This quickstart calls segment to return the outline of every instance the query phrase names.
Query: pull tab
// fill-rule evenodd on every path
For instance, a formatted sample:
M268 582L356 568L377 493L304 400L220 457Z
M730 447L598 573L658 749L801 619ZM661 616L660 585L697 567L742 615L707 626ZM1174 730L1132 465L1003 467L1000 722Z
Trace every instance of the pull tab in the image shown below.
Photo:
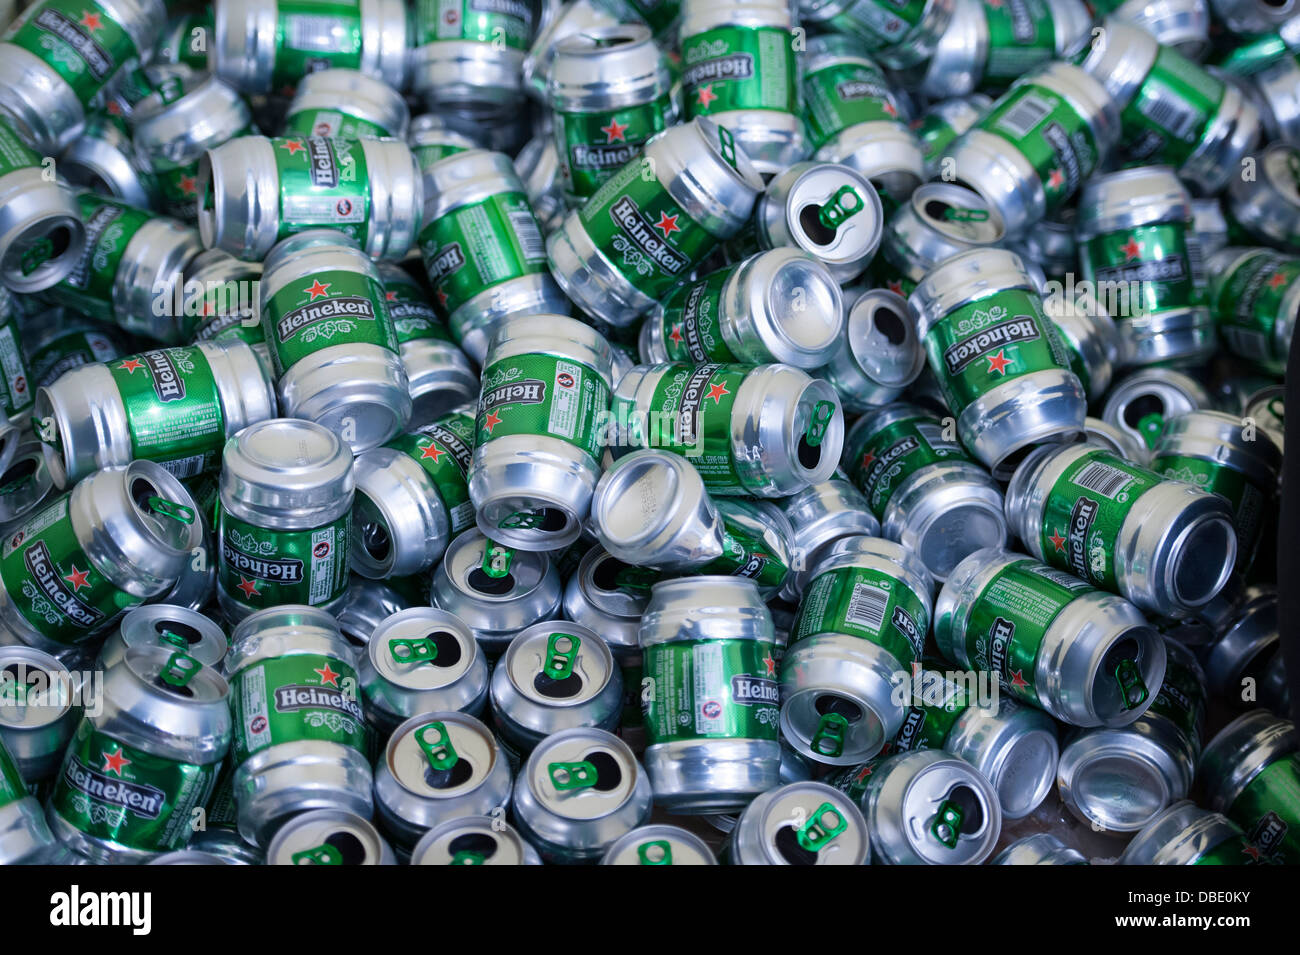
M416 729L415 734L416 741L425 755L432 769L439 771L451 770L459 760L445 724L439 721L433 721Z
M834 712L823 715L810 742L810 747L819 754L830 757L839 757L843 751L848 720L843 716Z
M512 513L499 521L497 527L505 529L535 529L542 526L546 519L546 515L540 511L526 510L520 510Z
M555 762L548 764L547 770L552 782L556 789L562 792L592 788L597 783L597 768L587 760L577 762Z
M616 573L614 580L616 589L638 593L647 593L655 583L661 579L661 575L658 571L645 567L625 566Z
M672 865L671 843L667 840L652 840L641 844L637 848L637 853L641 865Z
M812 815L806 824L797 831L797 840L804 849L811 852L817 852L848 828L848 822L833 804L826 801ZM834 820L828 824L828 819Z
M544 671L546 676L555 681L567 679L572 673L581 643L580 637L565 633L552 633L548 640Z
M316 847L291 854L291 859L294 865L331 865L338 866L342 865L342 856L338 849L326 843Z
M159 631L158 643L173 647L183 651L188 648L188 643L185 638L166 629Z
M515 549L487 540L481 570L491 578L503 578L509 573Z
M941 804L930 831L938 841L947 848L952 849L956 847L960 835L964 814L961 808L950 800L944 800Z
M846 185L840 187L821 208L819 218L823 225L833 230L865 208L865 203L860 194L850 185Z
M821 400L814 405L809 423L805 431L804 438L809 447L818 447L824 438L827 426L834 417L835 405L831 401Z
M429 638L396 638L389 641L388 646L389 655L396 662L400 664L407 664L429 662L435 660L437 656L437 647Z
M737 168L736 149L735 141L733 135L724 127L719 124L716 128L718 132L719 144L719 149L724 160L733 168Z
M53 241L47 236L42 236L31 244L28 248L23 251L20 261L20 270L24 276L29 276L52 257L54 249Z
M989 211L982 209L973 209L961 207L947 207L943 214L943 218L950 221L965 222L980 222L987 221L989 217Z
M485 864L485 856L481 853L465 850L455 852L448 865L481 865Z
M1130 659L1123 659L1117 666L1115 670L1115 677L1120 689L1124 702L1123 709L1127 710L1132 709L1142 704L1148 697L1148 690L1136 662Z
M198 660L184 652L178 651L173 653L160 671L159 676L166 685L181 688L185 687L202 666Z
M1139 419L1138 430L1149 449L1154 449L1163 429L1164 421L1163 416L1155 412L1150 412Z
M192 524L195 518L195 511L186 505L170 501L155 495L149 497L146 502L148 509L163 516L187 525Z

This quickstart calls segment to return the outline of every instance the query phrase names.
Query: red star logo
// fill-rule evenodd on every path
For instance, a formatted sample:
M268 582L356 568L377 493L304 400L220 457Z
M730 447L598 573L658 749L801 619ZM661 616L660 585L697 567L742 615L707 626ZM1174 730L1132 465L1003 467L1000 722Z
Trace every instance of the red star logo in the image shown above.
M865 765L858 773L854 782L861 783L866 780L866 778L872 774L874 766L870 765Z
M305 147L301 141L294 140L290 140L281 144L281 148L286 149L290 155L296 154L299 151L305 150Z
M397 300L396 292L392 291L387 291L385 294L386 301L392 302Z
M130 358L123 361L117 368L132 373L138 369L142 369L145 367L143 363L133 358Z
M1128 241L1119 248L1125 254L1126 260L1132 260L1137 258L1141 252L1141 248L1134 237L1130 237Z
M629 124L620 124L616 118L611 118L609 125L601 127L601 131L606 135L608 144L616 141L625 142L625 133L629 127Z
M1049 173L1048 188L1054 190L1063 188L1065 181L1063 174L1060 169L1054 169Z
M321 685L332 685L338 688L338 677L342 674L333 671L328 662L321 668L317 668L313 671L320 675Z
M876 457L874 452L869 451L862 457L862 468L869 468Z
M495 425L501 422L501 420L494 409L485 416L485 426L490 433L491 433Z
M76 568L75 564L71 564L72 572L68 575L64 575L64 579L73 585L74 593L79 592L81 588L88 585L88 571L81 571Z
M179 181L179 186L182 192L188 195L197 195L196 180L193 176L182 176Z
M995 356L988 356L989 365L988 372L993 373L995 372L1001 375L1005 375L1007 367L1015 362L1013 359L1009 359L1004 356L1004 350L1000 350Z
M776 675L776 662L769 652L760 660L764 665L766 672L766 676L773 677Z
M885 112L892 117L897 117L897 110L892 103L886 102L882 107Z
M251 599L255 596L260 596L256 581L247 579L241 575L240 582L236 587L245 593L246 598Z
M681 332L681 324L675 324L669 336L668 336L670 340L679 345L683 342L684 338Z
M704 399L712 398L715 402L715 406L720 403L720 398L725 395L730 394L729 390L721 383L711 383L709 392Z
M701 108L708 108L712 102L719 97L712 90L712 83L701 87L697 93L698 103Z
M431 441L428 445L420 447L422 459L432 459L435 464L439 462L441 456L447 452L439 448Z
M92 32L103 29L104 24L99 13L84 10L79 23Z
M121 777L123 768L133 762L125 757L120 746L119 746L116 752L110 754L106 752L102 754L104 762L102 769L103 772L112 772Z
M1287 282L1286 276L1281 272L1275 272L1269 280L1268 283L1271 289L1275 290L1284 286Z
M1015 689L1027 689L1029 685L1027 681L1023 678L1023 670L1018 670L1011 674L1010 686Z
M332 283L326 283L322 284L318 279L314 279L311 286L302 291L309 293L310 297L309 301L314 301L315 298L323 296L328 297L327 289L331 286Z
M118 116L122 115L122 108L119 102L114 100L109 102L106 107L107 112L111 115Z
M666 240L672 232L681 231L677 223L680 214L675 214L670 216L665 212L661 212L660 222L656 223L656 228L660 229Z
M888 290L898 295L902 296L903 292L902 286L900 280L892 280L887 283Z
M448 301L448 296L446 292L439 288L435 293L438 300L439 304L445 307Z
M1256 846L1252 845L1248 845L1243 848L1243 853L1249 856L1253 861L1258 862L1261 856L1261 850Z
M1003 0L987 0L987 5L992 8L997 9L1001 9L1003 5Z
M1062 552L1067 539L1065 537L1061 536L1059 530L1054 530L1053 534L1049 539L1053 544L1056 552Z

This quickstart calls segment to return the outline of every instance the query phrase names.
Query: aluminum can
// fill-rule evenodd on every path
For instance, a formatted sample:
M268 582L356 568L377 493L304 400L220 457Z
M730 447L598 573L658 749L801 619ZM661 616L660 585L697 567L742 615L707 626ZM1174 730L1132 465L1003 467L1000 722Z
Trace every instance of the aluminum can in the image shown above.
M287 112L283 133L289 135L331 137L354 140L392 137L406 140L409 122L409 110L400 93L382 80L353 69L335 68L309 73L302 78Z
M989 862L990 865L1088 865L1087 859L1077 850L1067 846L1051 833L1042 832L1019 839L1010 844Z
M0 738L0 865L51 863L57 851L57 843L50 831L39 800L30 794L17 766Z
M648 821L652 799L650 779L626 744L606 731L579 726L550 735L534 750L515 780L512 814L520 833L535 847L545 862L564 864L590 863L598 861L618 838Z
M945 167L942 162L948 148L957 138L975 125L992 104L992 99L985 94L975 93L968 96L945 100L931 105L911 126L921 144L927 176L932 179L940 175Z
M477 149L459 152L425 169L423 220L418 242L434 297L435 310L447 320L453 336L471 358L482 365L498 325L511 315L568 314L569 306L548 271L542 236L522 183L506 155Z
M520 151L512 164L522 183L543 234L548 236L559 227L568 210L560 172L560 159L552 134L535 135Z
M616 433L613 441L618 457L636 447L658 447L683 456L695 466L712 494L749 495L766 498L787 496L831 477L842 448L844 426L838 396L831 384L787 365L687 364L671 363L634 367L623 376L614 392L610 423Z
M271 376L273 369L260 318L260 283L263 270L262 264L242 261L216 248L200 252L186 267L183 281L172 285L172 298L156 306L166 315L180 322L183 329L182 342L218 341L236 339L252 345Z
M305 605L283 604L250 615L234 629L225 669L230 680L234 730L231 749L232 783L241 837L263 847L288 816L314 809L345 810L369 817L372 809L372 769L366 751L366 727L356 671L357 654L328 613Z
M155 195L155 185L136 155L130 132L123 119L103 111L95 111L89 115L81 133L67 148L59 159L59 170L62 177L76 189L87 189L116 198L136 207L149 207Z
M429 829L411 851L410 865L541 865L542 861L534 848L520 836L515 829L496 816L462 816L447 820Z
M330 68L354 69L381 79L396 90L405 87L409 33L406 5L399 0L344 0L325 9L314 0L219 0L213 7L214 18L208 60L213 74L245 93L292 96L295 87L307 73Z
M800 754L819 763L848 767L875 756L897 733L905 716L907 695L901 691L913 662L920 659L932 614L932 582L922 563L898 544L870 537L852 537L836 542L811 573L781 666L781 729L783 737Z
M0 232L0 283L13 292L30 293L50 288L72 272L82 257L86 244L86 229L81 219L77 200L66 184L53 179L46 181L40 156L25 145L13 128L0 117ZM0 43L0 74L3 70L3 55L9 45Z
M1073 297L1069 296L1068 283L1058 291L1048 282L1049 293L1044 303L1045 310L1052 321L1067 352L1072 370L1083 386L1090 402L1100 400L1106 392L1125 352L1125 344L1118 326L1089 289L1076 289Z
M898 398L906 387L916 380L925 366L925 349L917 333L917 315L906 300L892 291L876 288L862 292L854 301L851 295L845 301L845 332L839 341L839 349L831 360L815 373L834 385L845 410L865 413Z
M1081 431L1087 402L1081 383L1070 368L1068 353L1018 255L1001 249L981 249L952 257L929 273L908 299L919 316L917 331L926 344L930 367L940 384L948 407L956 414L961 442L998 478L1006 480L1029 449L1039 444L1073 441Z
M349 515L354 495L353 459L346 446L332 432L309 421L281 418L250 425L228 441L224 450L215 528L219 543L218 600L228 620L240 620L252 612L282 604L307 604L324 611L337 612L347 600Z
M702 117L670 128L647 143L640 157L629 162L595 192L581 209L569 213L564 222L547 240L547 253L554 276L568 296L586 313L618 327L631 325L706 258L719 242L732 237L748 222L763 184L754 166L730 131Z
M1300 166L1300 147L1274 141L1253 155L1256 176L1248 182L1238 176L1232 177L1227 184L1226 207L1232 222L1250 237L1263 244L1293 249L1300 240L1300 194L1296 190L1294 169Z
M814 570L832 546L841 539L861 536L880 537L880 524L863 495L837 471L830 480L807 488L785 499L780 506L793 531L791 570L781 591L781 597L796 604L806 589Z
M447 125L443 117L432 113L426 113L411 120L407 139L418 166L423 171L434 163L457 153L481 147L479 141Z
M420 713L394 729L375 772L375 800L379 825L400 853L408 853L428 829L458 816L498 816L509 802L512 788L511 770L504 753L487 726L465 713L454 711Z
M954 569L936 600L934 635L941 655L952 663L997 675L1002 691L1074 726L1126 726L1140 717L1151 704L1165 673L1166 654L1163 639L1132 604L1117 596L1093 590L1088 584L1066 573L1008 551L990 548L973 553Z
M509 549L488 540L474 528L452 540L433 576L429 601L434 607L454 613L471 627L480 646L491 660L499 657L517 633L536 622L559 618L564 585L552 561L545 553Z
M1273 661L1281 658L1277 593L1270 588L1251 588L1231 611L1225 623L1217 629L1213 643L1201 651L1211 695L1235 708L1251 701L1246 691L1252 680L1259 683Z
M37 649L21 645L0 645L0 746L7 751L16 771L27 784L36 785L53 777L60 767L66 747L82 717L83 704L88 694L98 695L103 683L96 686L96 677L86 678L82 672L75 673L55 657Z
M60 308L54 308L46 311L40 324L32 317L20 320L19 328L30 371L31 385L35 389L50 384L66 371L87 363L112 360L127 352L123 337L117 329L88 320Z
M359 455L356 466L356 497L351 516L350 560L357 573L376 579L407 575L428 569L441 557L451 539L476 523L467 482L474 439L474 406L467 405L443 415L417 431L402 435L388 444Z
M1145 612L1160 616L1187 617L1213 599L1226 584L1236 562L1237 538L1230 509L1221 497L1127 462L1117 455L1085 445L1036 448L1021 464L1006 491L1006 519L1031 555L1096 587L1120 595Z
M641 623L640 637L646 678L650 679L650 698L643 701L648 743L645 758L657 805L669 811L715 813L739 810L755 796L777 785L780 762L778 739L779 696L775 636L769 612L751 581L732 577L698 576L656 583Z
M1262 249L1227 247L1211 256L1206 264L1209 280L1208 301L1225 343L1232 352L1275 374L1284 375L1300 307L1300 258Z
M1141 445L1138 440L1128 433L1102 419L1089 416L1085 421L1085 431L1084 440L1087 445L1108 451L1132 464L1140 464L1148 459L1148 449Z
M487 702L489 673L486 659L468 626L454 614L426 607L412 607L389 616L374 629L360 658L358 677L368 718L383 736L392 733L399 724L423 713L458 711L477 717Z
M801 0L798 6L800 19L826 32L834 31L849 34L864 44L867 51L884 66L896 70L917 66L932 56L954 13L954 0L917 0L904 6L882 0Z
M392 848L365 817L345 810L326 808L302 813L280 824L267 848L265 865L397 865L397 860Z
M1198 808L1189 799L1175 803L1156 816L1130 842L1117 861L1121 865L1243 865L1254 861L1251 850L1256 848L1250 845L1239 827L1222 814Z
M959 562L979 548L1001 546L1008 539L1001 489L988 473L968 456L947 425L915 404L897 403L864 415L846 438L843 464L851 481L864 494L871 511L880 522L882 535L916 555L932 577L942 582Z
M1102 417L1104 422L1118 429L1142 449L1148 460L1161 435L1166 420L1211 406L1210 396L1196 380L1183 373L1163 367L1152 367L1133 372L1113 385L1106 396Z
M824 263L797 248L779 247L757 253L732 266L717 270L694 282L681 284L653 308L640 327L638 346L642 363L683 362L694 364L735 362L760 364L780 362L807 370L819 367L835 355L844 331L843 302L838 282Z
M1158 0L1154 3L1147 0L1104 0L1091 5L1098 15L1105 9L1112 16L1140 27L1153 36L1163 45L1173 47L1190 60L1201 61L1210 45L1211 16L1207 0Z
M117 630L108 638L100 649L95 668L107 671L119 663L128 651L136 647L162 647L173 652L179 651L193 658L201 665L220 669L228 648L228 642L222 629L209 618L188 608L163 603L139 607L126 614Z
M671 80L667 65L648 28L635 23L590 28L557 41L546 87L563 191L570 205L580 205L623 166L639 156L647 140L674 123L677 111L670 95Z
M98 715L85 717L69 744L59 776L46 808L50 828L67 849L96 862L139 863L157 854L182 847L190 839L193 810L204 805L214 785L219 766L232 742L227 681L215 670L171 647L136 647L128 650L119 664L106 671Z
M362 648L366 646L378 625L394 614L409 608L416 603L424 603L423 597L417 595L418 599L414 599L404 591L400 592L383 582L353 574L350 578L347 600L336 615L336 621L342 633L355 647Z
M638 22L639 18L622 16L603 0L571 0L563 3L547 3L542 6L556 8L553 15L549 15L549 9L544 9L536 36L524 59L521 70L525 93L540 103L547 103L547 85L551 67L561 43L568 38L577 35L590 35L595 31Z
M1258 110L1232 84L1223 82L1170 46L1164 46L1142 28L1111 16L1103 22L1100 34L1080 60L1081 67L1103 84L1121 114L1126 154L1138 161L1171 165L1197 194L1214 195L1235 179L1243 157L1255 148L1262 132Z
M198 224L205 248L219 248L243 260L262 261L279 241L303 231L326 227L351 237L371 258L401 260L413 245L420 228L424 194L422 174L407 144L397 139L348 140L336 138L290 136L273 139L252 135L237 137L207 151L200 162L198 177Z
M530 1L476 6L469 0L451 4L424 1L415 6L409 56L412 89L431 112L457 110L472 114L521 109L524 92L522 66L538 25L538 4Z
M611 844L600 861L600 865L718 865L713 852L700 837L689 831L675 826L662 824L650 824L633 829Z
M1206 808L1223 813L1243 829L1249 847L1246 853L1252 861L1294 865L1300 858L1300 766L1300 741L1293 723L1259 710L1242 715L1219 732L1207 746L1200 766L1198 784Z
M1211 0L1211 8L1213 13L1232 33L1247 36L1265 33L1281 28L1291 17L1294 12L1288 4L1284 3L1278 8L1269 3L1261 3L1256 0Z
M756 797L742 812L726 846L728 861L734 865L867 865L872 859L867 825L860 809L843 793L821 782L792 782Z
M16 432L5 439L0 439L8 443L9 447L0 446L0 461L9 456L9 462L0 473L0 524L0 537L7 528L47 501L54 492L54 484L45 463L44 445L33 435L18 436Z
M881 287L901 296L909 296L926 274L948 259L963 252L1001 245L1005 237L1005 228L997 208L971 189L950 182L931 182L917 188L889 219L882 236L879 255L873 263L872 272Z
M1280 139L1293 145L1300 144L1300 96L1296 92L1296 84L1300 77L1300 63L1293 54L1288 56L1283 56L1254 75L1252 79L1258 93L1258 100L1255 104L1262 114L1266 140Z

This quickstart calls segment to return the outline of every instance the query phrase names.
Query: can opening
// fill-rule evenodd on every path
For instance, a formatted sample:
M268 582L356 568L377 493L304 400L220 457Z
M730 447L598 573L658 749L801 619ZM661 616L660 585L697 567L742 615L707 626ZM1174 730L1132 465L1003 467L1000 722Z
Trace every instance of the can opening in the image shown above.
M542 671L535 676L533 683L534 689L544 697L555 699L564 699L571 698L580 693L583 687L583 679L576 673L570 673L567 677L557 680L552 678Z
M159 496L159 492L151 482L144 478L138 477L132 481L129 490L129 494L136 507L144 513L151 513L152 509L149 504L149 498Z
M485 860L491 858L497 850L498 846L497 840L487 833L474 832L464 834L456 837L448 844L447 851L453 857L467 853L476 855Z
M426 638L434 644L436 654L433 660L429 662L438 667L448 667L453 666L459 662L462 656L461 645L454 635L446 631L436 631L426 634Z
M808 443L808 438L806 434L800 437L797 447L797 457L800 464L804 469L811 471L816 469L820 464L822 453L822 445L814 446Z
M172 620L159 620L154 623L154 629L159 636L179 637L188 645L193 645L202 641L203 637L202 633L195 628L187 624Z
M898 347L904 344L908 337L908 325L904 319L896 310L886 307L879 307L871 315L872 325L885 336L891 346Z
M601 750L594 750L583 756L583 760L593 765L597 772L597 779L592 788L598 791L605 792L610 791L619 786L622 781L623 775L622 770L617 760L608 752Z
M1208 601L1222 588L1231 569L1231 560L1225 559L1234 553L1235 532L1226 520L1207 520L1192 530L1184 540L1174 578L1174 590L1180 602L1187 606L1198 606Z
M3 677L0 684L10 688L0 699L5 699L11 703L25 704L28 699L27 693L47 693L54 688L54 678L44 670L25 663L12 663L0 670Z
M153 685L170 693L186 698L192 698L194 694L193 690L187 685L182 685L168 682L165 677L167 670L165 666L154 678L152 682Z
M961 812L961 831L965 834L971 834L979 832L984 826L985 822L983 804L978 793L971 786L960 784L952 788L944 800L955 807Z
M30 481L37 471L40 462L34 456L29 456L15 462L0 475L0 497L15 493L20 490ZM0 457L3 455L10 438L8 434L0 438Z
M787 825L780 828L774 836L774 846L779 854L791 865L815 865L818 857L817 853L804 848L799 842L797 832L794 826Z
M361 537L363 546L368 555L378 562L386 561L392 551L392 543L386 526L376 521L363 524Z
M467 782L473 775L473 765L465 756L457 754L456 762L447 769L435 769L425 761L424 776L426 782L431 788L440 790L453 788Z
M798 215L799 222L805 233L812 242L823 246L828 245L834 241L837 235L837 229L826 225L821 216L824 206L817 204L808 204L801 209Z
M361 840L353 833L346 831L339 831L330 834L323 842L336 849L340 853L343 865L359 865L364 863L366 856L366 849Z
M1165 413L1165 405L1162 399L1156 394L1143 394L1135 397L1125 406L1122 417L1125 423L1135 430L1142 430L1142 421L1152 415L1163 417Z
M513 590L515 583L512 573L508 573L500 577L493 577L489 575L480 567L476 567L466 576L466 582L469 587L480 593L491 596L502 596Z
M818 714L822 716L833 713L842 717L851 724L859 722L863 718L864 714L862 707L852 700L833 694L824 694L817 697L814 702L814 707Z
M602 559L596 566L592 574L592 581L595 587L606 592L612 592L621 589L618 580L619 575L631 566L611 555Z

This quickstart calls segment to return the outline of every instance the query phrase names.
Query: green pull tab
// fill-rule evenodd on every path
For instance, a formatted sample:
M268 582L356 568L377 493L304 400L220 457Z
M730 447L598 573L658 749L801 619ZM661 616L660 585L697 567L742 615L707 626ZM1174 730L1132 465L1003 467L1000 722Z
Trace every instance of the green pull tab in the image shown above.
M509 573L513 558L514 549L496 543L487 540L481 570L491 578L503 578Z
M641 844L637 848L637 852L641 865L672 865L671 843L666 840L653 840Z
M959 838L964 815L962 809L957 805L949 800L945 800L940 805L939 810L931 827L931 832L938 841L947 848L952 849L956 847Z
M183 651L188 648L188 644L185 638L168 630L164 629L159 632L158 643L171 646Z
M586 761L576 762L554 762L547 765L548 773L555 788L561 792L584 789L593 787L597 781L597 770L593 763Z
M616 589L638 593L648 593L653 585L661 579L661 574L657 571L647 567L625 566L616 573L614 580Z
M197 659L181 651L176 651L169 658L160 671L159 675L163 682L174 687L185 687L202 666Z
M146 502L149 509L156 513L187 525L192 524L195 518L195 512L189 506L167 500L155 495L148 498Z
M834 417L835 405L829 401L823 400L816 403L813 408L811 417L803 438L809 447L818 447L824 438L827 426Z
M1123 659L1117 666L1115 670L1115 677L1120 688L1124 702L1123 709L1132 709L1140 705L1147 699L1148 691L1136 662L1130 659Z
M821 208L819 218L824 225L833 230L865 208L865 203L860 194L851 186L846 184L840 187Z
M724 126L718 125L717 127L720 151L723 158L732 168L737 168L736 149L735 141L733 135Z
M20 261L20 270L24 276L29 276L52 257L54 250L54 244L49 236L42 236L23 251Z
M565 633L552 633L548 640L544 670L545 676L557 681L566 679L571 676L581 643L580 637Z
M842 715L832 712L823 715L810 742L811 748L819 754L830 757L839 757L843 751L848 720Z
M435 660L437 656L437 648L433 641L427 638L397 638L389 641L388 650L391 658L398 663L402 664L421 663Z
M535 529L542 526L547 516L540 510L520 510L512 513L498 522L498 528L507 529Z
M342 865L342 856L337 848L324 844L317 847L294 853L290 857L294 865Z
M1151 412L1138 419L1138 430L1149 449L1154 449L1163 429L1164 421L1162 414Z
M425 754L430 765L434 770L445 771L452 769L459 760L445 724L439 721L433 721L418 728L415 732L416 741Z
M481 865L485 864L485 856L481 853L465 850L455 852L448 865Z
M949 207L944 210L943 218L950 221L967 222L980 222L987 221L989 217L989 211L981 209L972 209L960 207Z
M811 852L817 852L848 828L848 822L833 804L826 801L812 815L806 824L797 831L797 840L804 849Z

